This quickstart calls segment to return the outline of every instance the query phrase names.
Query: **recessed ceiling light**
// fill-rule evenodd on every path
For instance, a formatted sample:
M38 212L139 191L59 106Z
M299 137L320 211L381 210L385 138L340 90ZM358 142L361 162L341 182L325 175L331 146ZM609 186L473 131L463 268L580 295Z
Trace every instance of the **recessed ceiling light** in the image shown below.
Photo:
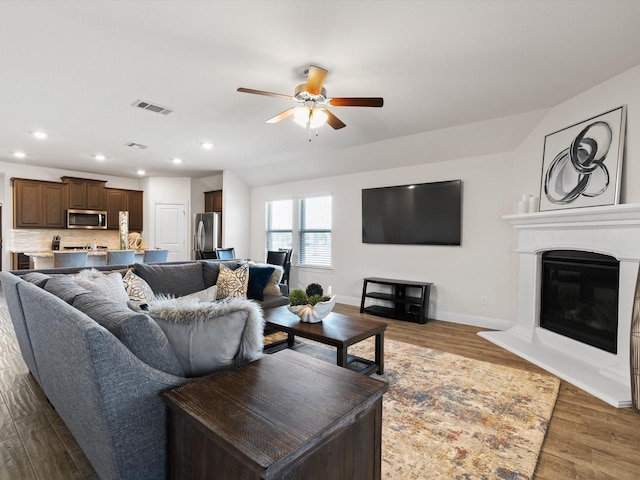
M36 138L42 140L47 138L48 137L47 133L46 133L42 131L35 131L31 134Z
M178 164L182 163L182 159L175 157L177 158L173 158L172 161L174 164Z
M94 155L94 158L99 161L103 161L107 158L103 155L101 154L98 154Z
M201 144L202 148L209 150L213 148L214 146L214 144L210 142L202 142Z
M145 175L146 172L144 170L140 169L138 171L137 169L137 174L140 175Z
M13 153L14 157L18 158L22 158L21 159L26 157L26 155L25 153L20 151L17 151Z

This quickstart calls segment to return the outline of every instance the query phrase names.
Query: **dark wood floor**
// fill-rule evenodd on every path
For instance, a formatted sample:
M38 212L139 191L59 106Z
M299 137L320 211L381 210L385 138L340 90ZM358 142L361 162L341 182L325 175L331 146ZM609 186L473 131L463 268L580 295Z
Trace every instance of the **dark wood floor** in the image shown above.
M0 323L0 480L43 479L94 479L98 478L66 428L54 411L48 404L37 384L27 371L20 354L11 325ZM539 462L535 478L539 480L587 479L608 480L640 479L640 415L629 409L616 409L566 382L562 382L559 396ZM547 373L528 362L496 346L475 334L482 329L438 321L431 321L424 325L388 320L387 338L414 344L520 369ZM336 312L360 315L356 307L337 305Z

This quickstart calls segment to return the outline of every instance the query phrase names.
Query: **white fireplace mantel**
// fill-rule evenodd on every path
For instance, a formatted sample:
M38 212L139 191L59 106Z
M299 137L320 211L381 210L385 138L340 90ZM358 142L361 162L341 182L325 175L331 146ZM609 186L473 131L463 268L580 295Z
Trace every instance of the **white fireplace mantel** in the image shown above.
M558 210L519 215L503 216L504 220L512 224L518 235L516 251L519 255L518 292L518 306L516 322L510 329L498 332L480 332L481 336L524 358L616 407L631 406L630 371L630 338L631 318L640 258L640 204L624 204L609 206ZM620 261L619 286L617 354L609 353L539 327L541 259L542 252L558 249L582 250L610 255Z

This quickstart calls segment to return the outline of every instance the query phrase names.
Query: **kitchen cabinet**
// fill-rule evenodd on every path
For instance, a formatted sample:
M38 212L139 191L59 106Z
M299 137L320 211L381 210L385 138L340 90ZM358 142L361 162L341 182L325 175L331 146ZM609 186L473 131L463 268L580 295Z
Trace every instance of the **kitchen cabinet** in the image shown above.
M86 179L71 177L62 177L63 182L67 185L68 191L68 200L67 205L69 209L106 210L106 181Z
M143 228L143 191L110 188L106 188L106 199L107 221L108 229L119 229L119 211L129 211L129 231L141 232Z
M127 197L129 216L129 231L141 232L143 229L143 192L135 190L127 190Z
M205 198L205 212L215 212L222 213L222 190L218 190L214 191L204 192Z
M66 228L65 212L67 193L65 184L60 183L25 179L12 178L13 190L14 228Z

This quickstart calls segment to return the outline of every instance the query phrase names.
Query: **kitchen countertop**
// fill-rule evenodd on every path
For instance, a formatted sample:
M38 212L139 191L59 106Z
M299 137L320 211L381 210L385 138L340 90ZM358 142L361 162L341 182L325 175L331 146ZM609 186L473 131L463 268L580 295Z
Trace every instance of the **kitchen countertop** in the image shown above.
M50 250L49 251L27 252L20 252L27 256L36 258L40 258L53 257L54 251ZM89 256L105 256L108 250L106 249L94 251L89 249L87 251ZM145 252L142 250L136 250L135 253L138 254L142 254ZM64 251L70 252L76 250L59 250ZM81 249L76 251L82 251Z

